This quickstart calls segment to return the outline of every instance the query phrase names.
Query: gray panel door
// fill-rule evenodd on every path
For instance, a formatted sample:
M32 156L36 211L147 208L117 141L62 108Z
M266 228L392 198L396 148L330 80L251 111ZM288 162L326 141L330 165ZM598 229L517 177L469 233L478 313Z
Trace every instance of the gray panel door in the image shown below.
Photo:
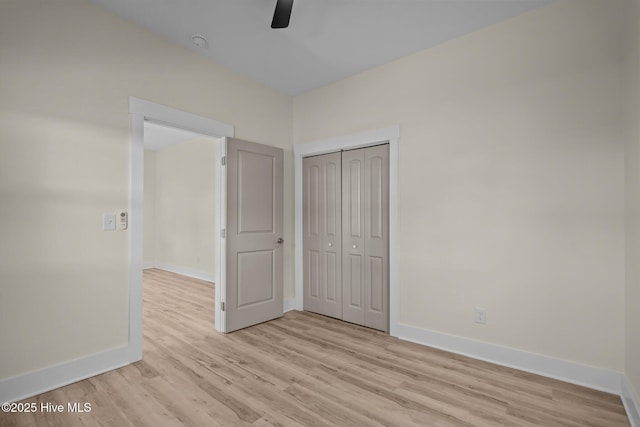
M365 241L364 236L364 222L365 218L364 199L365 155L364 149L342 152L342 179L343 251L343 319L353 323L364 325L365 321L364 298L365 275L364 248Z
M225 307L226 333L279 317L283 314L283 251L281 238L283 234L283 149L277 148L227 137L226 148L227 208L226 247L226 302Z
M305 309L333 317L342 318L342 307L341 236L342 232L341 221L341 157L339 152L325 155L305 158L303 162L303 264L304 275L303 282L304 289L303 296Z
M364 149L364 258L364 324L369 327L385 331L389 330L389 225L389 192L388 188L389 160L389 145L381 145Z
M385 331L389 330L389 299L388 220L389 216L388 173L389 145L382 145L343 152L343 191L342 195L343 207L343 320Z
M342 319L346 321L385 331L389 329L389 145L381 145L337 153L305 158L303 162L303 231L304 309Z

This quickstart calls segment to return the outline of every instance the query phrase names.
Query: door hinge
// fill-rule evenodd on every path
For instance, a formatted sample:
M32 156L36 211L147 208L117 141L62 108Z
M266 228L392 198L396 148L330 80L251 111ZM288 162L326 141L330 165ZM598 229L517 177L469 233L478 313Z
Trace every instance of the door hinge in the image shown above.
M225 302L221 302L220 305L221 311L225 311Z
M223 166L226 165L226 156L222 156L221 161L221 163Z
M221 236L222 238L226 238L226 229L221 229Z

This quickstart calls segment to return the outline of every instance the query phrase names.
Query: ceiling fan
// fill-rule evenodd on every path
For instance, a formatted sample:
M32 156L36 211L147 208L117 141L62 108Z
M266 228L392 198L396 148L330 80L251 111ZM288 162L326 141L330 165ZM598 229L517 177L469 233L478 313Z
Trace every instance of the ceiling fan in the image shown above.
M278 29L283 28L287 28L289 24L293 3L293 0L277 0L277 1L271 26L271 28Z

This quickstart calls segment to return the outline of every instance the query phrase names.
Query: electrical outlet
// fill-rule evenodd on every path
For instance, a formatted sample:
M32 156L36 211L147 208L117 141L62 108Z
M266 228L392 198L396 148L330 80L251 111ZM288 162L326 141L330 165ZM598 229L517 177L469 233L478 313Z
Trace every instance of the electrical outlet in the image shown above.
M486 309L484 308L476 307L475 310L474 315L474 319L475 323L484 324L486 324Z

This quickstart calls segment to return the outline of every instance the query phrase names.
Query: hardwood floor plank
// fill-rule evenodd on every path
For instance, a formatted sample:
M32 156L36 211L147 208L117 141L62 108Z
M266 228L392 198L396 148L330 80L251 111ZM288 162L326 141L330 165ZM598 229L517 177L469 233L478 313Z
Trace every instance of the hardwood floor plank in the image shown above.
M290 312L278 319L225 335L214 330L214 285L208 282L153 269L144 271L143 292L143 360L116 370L36 396L23 402L47 403L90 402L91 413L66 413L0 414L0 426L154 426L367 426L435 427L484 426L590 426L607 427L630 426L619 396L613 395L396 339L381 332L307 312Z
M284 394L275 386L263 383L258 383L248 380L244 380L237 383L239 388L253 401L259 401L260 405L264 405L284 416L291 419L297 423L307 426L327 426L332 424L325 420L322 414L317 414L312 411L305 405L298 405L292 401L289 396Z
M304 427L304 425L294 421L288 418L283 417L276 414L266 414L254 423L253 426L260 427Z
M361 378L350 375L338 369L324 365L319 368L322 372L323 376L334 377L335 379L350 383L359 388L384 399L396 405L404 410L413 411L430 416L430 419L445 418L453 425L467 427L472 425L463 420L459 419L455 413L447 413L441 412L438 408L426 406L413 399L402 395L379 385Z
M380 425L375 420L357 412L345 405L336 402L326 398L324 394L314 392L309 390L298 384L294 383L285 389L283 393L290 394L292 402L300 406L304 406L314 413L321 414L326 421L333 425L350 426L371 426Z

